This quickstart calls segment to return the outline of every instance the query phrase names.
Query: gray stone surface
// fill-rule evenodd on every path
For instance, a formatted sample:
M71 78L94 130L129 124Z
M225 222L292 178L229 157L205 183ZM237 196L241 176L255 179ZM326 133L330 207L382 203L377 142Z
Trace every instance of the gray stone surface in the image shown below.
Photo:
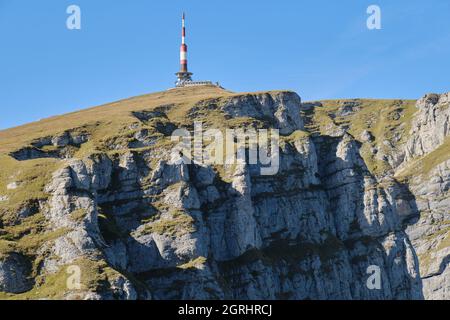
M3 292L12 293L16 294L25 292L31 289L33 285L32 279L30 278L31 274L31 264L25 257L20 254L15 253L11 253L4 256L0 256L0 291Z

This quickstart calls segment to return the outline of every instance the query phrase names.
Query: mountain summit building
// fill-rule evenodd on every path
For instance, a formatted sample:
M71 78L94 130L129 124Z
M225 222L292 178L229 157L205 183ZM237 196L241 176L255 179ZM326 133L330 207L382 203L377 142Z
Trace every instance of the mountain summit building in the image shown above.
M210 81L193 81L192 78L193 73L188 71L188 63L187 56L188 48L186 44L186 34L185 17L185 13L183 13L182 18L182 43L180 49L180 71L176 73L177 79L176 83L176 87L187 87L191 86L212 85L219 86L219 84L214 84Z

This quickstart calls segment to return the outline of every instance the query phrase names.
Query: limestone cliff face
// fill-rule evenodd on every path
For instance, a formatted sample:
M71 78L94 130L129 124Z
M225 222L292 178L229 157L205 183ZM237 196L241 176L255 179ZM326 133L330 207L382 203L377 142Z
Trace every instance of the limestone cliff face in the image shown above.
M429 299L450 299L450 244L449 237L450 215L450 159L450 149L448 149L448 137L450 133L450 93L439 95L433 94L427 95L417 102L418 113L413 122L411 136L407 142L405 163L417 161L421 166L413 166L418 169L410 180L409 187L415 198L416 203L421 213L419 221L408 228L407 232L421 260L421 272L423 280L425 296Z
M22 211L29 206L30 217L12 219L3 223L4 233L36 216L42 215L43 227L36 233L53 235L41 241L33 254L25 252L22 238L6 242L0 256L0 292L25 295L41 285L58 298L117 299L449 299L448 248L445 243L448 229L450 170L448 155L421 176L413 175L403 180L397 176L446 143L449 117L448 95L426 97L420 100L406 139L390 146L397 153L395 164L381 173L372 169L364 149L376 139L366 130L360 139L349 127L334 120L331 125L318 123L315 110L290 91L252 94L225 94L199 99L189 105L159 104L150 108L140 101L128 111L130 119L116 134L96 140L96 132L85 132L85 128L66 133L67 141L48 137L40 142L54 145L51 151L36 144L9 152L20 163L50 158L58 164L43 184L45 197L21 206ZM278 174L266 176L260 174L261 165L240 162L232 166L186 164L171 152L170 133L176 128L192 128L193 120L206 121L208 128L249 127L281 129L280 166ZM59 279L68 266L81 266L82 288L53 288L47 279ZM367 285L371 265L379 269L381 287L374 289ZM100 145L94 150L86 148L90 144ZM354 104L346 111L355 112ZM182 111L183 123L178 116Z
M417 108L419 109L419 113L413 121L411 136L406 146L406 154L405 161L409 161L415 158L428 154L436 149L443 144L446 138L450 133L450 110L448 106L450 102L450 93L440 95L436 94L429 94L420 99L417 103Z

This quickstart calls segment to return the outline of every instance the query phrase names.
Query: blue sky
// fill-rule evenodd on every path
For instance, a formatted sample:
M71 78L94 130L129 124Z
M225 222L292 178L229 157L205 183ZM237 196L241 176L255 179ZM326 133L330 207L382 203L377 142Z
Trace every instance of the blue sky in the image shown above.
M450 92L450 0L339 0L277 0L229 0L225 1L185 0L94 0L0 0L0 130L43 118L109 102L128 97L167 89L173 85L179 67L180 15L184 9L187 13L189 65L195 79L219 81L224 87L233 91L255 91L275 89L289 89L298 92L304 100L362 97L369 98L417 98L428 92ZM66 8L73 3L80 6L82 14L82 30L68 30L66 26ZM382 30L367 30L367 7L372 4L380 5L382 15Z

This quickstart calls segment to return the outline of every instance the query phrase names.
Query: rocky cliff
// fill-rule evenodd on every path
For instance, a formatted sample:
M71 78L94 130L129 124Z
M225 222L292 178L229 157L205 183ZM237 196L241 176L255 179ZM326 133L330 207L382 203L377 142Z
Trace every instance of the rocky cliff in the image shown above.
M384 299L450 299L449 242L450 185L449 94L425 96L417 102L401 100L339 100L303 103L297 94L285 91L238 94L211 87L178 89L134 98L0 132L0 292L0 297L15 299ZM280 129L279 170L273 175L261 175L261 163L238 162L232 165L184 163L179 153L173 153L172 131L182 128L193 131L195 121L201 121L206 129ZM373 268L379 273L380 286L375 288L367 284Z

